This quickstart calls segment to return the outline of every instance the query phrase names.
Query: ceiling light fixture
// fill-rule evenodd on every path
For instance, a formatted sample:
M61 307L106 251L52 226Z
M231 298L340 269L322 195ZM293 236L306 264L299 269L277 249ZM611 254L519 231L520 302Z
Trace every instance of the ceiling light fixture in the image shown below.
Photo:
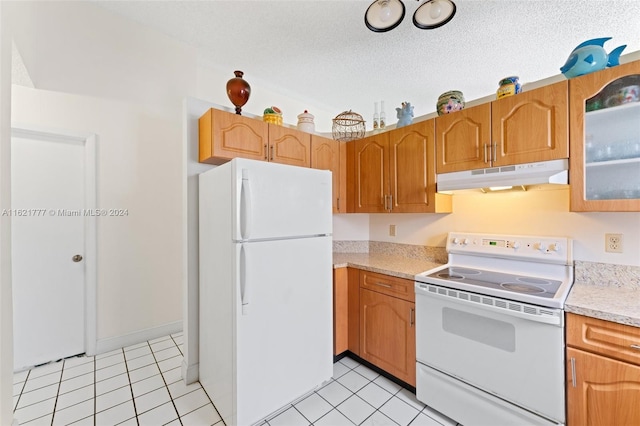
M378 32L387 32L397 27L403 20L405 13L405 6L401 0L375 0L367 9L365 16L365 24L371 31ZM415 26L421 29L434 29L444 25L452 19L456 12L456 7L452 0L428 0L419 6L413 16L413 22Z
M429 0L418 7L413 16L413 22L415 26L421 29L434 29L444 25L450 21L454 16L456 12L456 7L452 0Z
M365 24L371 31L378 32L385 32L393 29L397 27L403 19L405 14L405 7L401 0L376 0L368 7L365 16Z

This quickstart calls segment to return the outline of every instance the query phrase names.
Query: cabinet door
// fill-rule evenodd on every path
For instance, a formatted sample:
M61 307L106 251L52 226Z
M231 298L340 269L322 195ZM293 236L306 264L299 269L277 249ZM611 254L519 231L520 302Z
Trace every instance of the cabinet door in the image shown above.
M415 304L410 302L361 288L360 293L360 356L370 362L409 384L415 386L416 380L415 333L414 321L415 315Z
M499 166L568 158L569 154L568 103L568 87L567 80L491 102L493 159L492 166Z
M360 274L360 270L353 268L347 268L348 280L348 349L356 355L360 356L360 297L359 293L360 289L360 283L359 278Z
M570 211L640 211L640 102L621 103L626 98L617 98L625 87L640 85L640 61L635 61L569 80L570 102L570 150Z
M311 135L311 167L317 169L332 171L333 187L333 213L341 213L346 207L345 199L346 185L346 176L342 173L342 169L346 163L344 156L344 143L334 140L315 135Z
M436 167L437 173L443 173L489 167L489 154L488 150L491 139L491 104L487 103L452 113L440 116L435 119L436 139Z
M333 280L333 319L334 355L340 354L348 349L348 306L348 273L347 268L334 269Z
M401 213L410 212L435 212L435 195L436 191L435 170L434 120L428 120L391 131L389 135L390 153L389 157L390 183L390 191L392 207L392 211Z
M611 359L572 348L567 348L567 426L639 425L640 425L640 367ZM575 377L571 374L575 370Z
M311 135L301 131L273 124L268 124L269 140L269 161L278 163L304 167L310 167Z
M266 149L268 138L268 125L262 121L215 109L209 109L199 120L199 162L219 165L236 157L258 160L267 160Z
M354 141L354 159L353 163L354 169L353 177L354 207L354 213L380 213L388 211L388 204L387 200L389 175L388 157L389 149L389 132Z

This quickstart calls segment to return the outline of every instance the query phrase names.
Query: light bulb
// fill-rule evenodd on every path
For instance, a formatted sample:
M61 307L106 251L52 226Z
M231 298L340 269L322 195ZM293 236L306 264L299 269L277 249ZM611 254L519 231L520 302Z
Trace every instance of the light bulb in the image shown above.
M381 6L380 10L379 17L382 22L387 22L391 17L391 8L388 0L384 0L380 2Z
M442 10L442 7L439 0L432 0L430 10L430 17L435 20L439 18L441 14Z

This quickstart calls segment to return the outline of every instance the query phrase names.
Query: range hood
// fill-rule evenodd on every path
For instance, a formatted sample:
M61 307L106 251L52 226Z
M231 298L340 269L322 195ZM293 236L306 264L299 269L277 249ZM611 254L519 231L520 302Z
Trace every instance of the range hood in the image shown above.
M541 184L568 184L568 159L548 161L472 170L439 174L436 178L438 192L457 190L487 188L485 187L521 186Z

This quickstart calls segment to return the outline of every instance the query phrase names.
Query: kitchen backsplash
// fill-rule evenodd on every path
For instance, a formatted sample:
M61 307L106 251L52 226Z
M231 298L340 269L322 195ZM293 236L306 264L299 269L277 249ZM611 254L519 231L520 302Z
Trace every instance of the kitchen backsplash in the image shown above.
M333 240L333 253L369 253L369 241L363 240L351 240L353 241L345 240Z
M590 285L606 287L613 287L640 290L640 267L583 261L575 260L575 282Z
M333 249L334 253L381 253L396 256L415 259L426 259L441 263L447 263L447 255L445 247L435 247L374 241L337 241L333 240Z

